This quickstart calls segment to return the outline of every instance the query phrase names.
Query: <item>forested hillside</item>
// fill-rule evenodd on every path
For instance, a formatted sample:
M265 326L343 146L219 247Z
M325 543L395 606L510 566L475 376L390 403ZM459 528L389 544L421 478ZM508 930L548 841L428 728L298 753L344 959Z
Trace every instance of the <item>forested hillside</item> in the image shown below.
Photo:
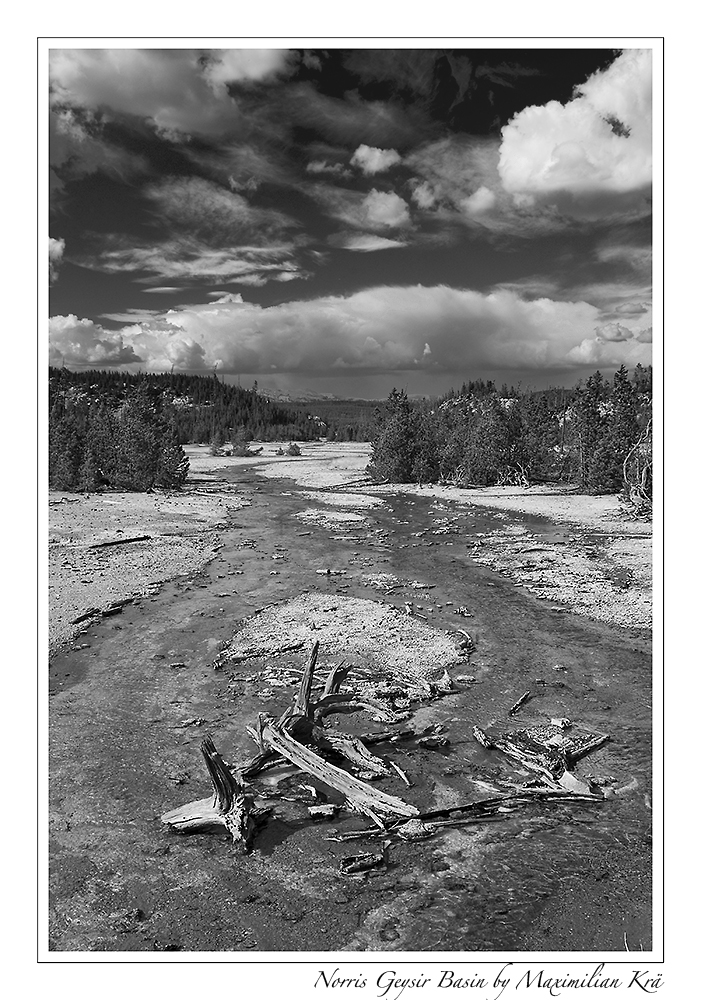
M84 390L60 374L50 379L49 420L49 485L56 489L90 492L105 487L128 491L146 491L154 487L177 488L186 480L189 464L178 439L174 408L169 399L147 380L127 385L121 394Z
M374 403L346 401L323 401L317 404L281 404L270 400L260 393L224 383L214 376L204 377L175 374L133 374L117 371L83 371L49 368L49 448L50 486L67 490L90 490L106 485L121 489L146 489L156 486L176 487L188 473L182 443L209 443L218 451L229 441L240 449L249 440L310 441L324 437L333 440L369 440L374 432Z
M577 388L539 391L507 389L482 380L466 383L457 391L451 391L435 403L412 403L404 392L393 390L379 414L370 467L374 477L394 482L451 482L461 485L528 485L535 482L562 482L575 484L586 491L609 492L625 491L632 498L647 502L651 499L651 474L652 370L638 365L630 377L623 365L608 383L598 371Z
M89 490L104 486L140 490L155 486L178 487L187 477L187 461L181 446L185 443L209 443L218 450L228 441L241 448L250 440L372 440L371 472L375 478L392 482L452 482L459 485L501 485L558 482L574 484L590 492L623 492L648 504L651 498L652 369L637 366L630 377L623 365L608 383L599 371L573 389L520 390L476 379L434 401L411 401L404 391L393 390L384 404L358 400L327 400L294 404L275 403L256 391L223 383L215 377L137 374L109 371L72 372L66 369L49 369L49 458L51 487L70 490Z

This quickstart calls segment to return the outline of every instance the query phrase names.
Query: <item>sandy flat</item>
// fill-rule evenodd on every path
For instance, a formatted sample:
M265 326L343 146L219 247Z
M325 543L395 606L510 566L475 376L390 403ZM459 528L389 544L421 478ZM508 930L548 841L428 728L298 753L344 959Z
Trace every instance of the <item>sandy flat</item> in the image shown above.
M222 526L229 512L242 505L231 493L207 496L185 491L181 494L161 494L113 493L86 495L51 493L49 520L49 643L51 652L68 642L82 629L74 620L93 609L100 611L115 602L148 594L161 583L183 574L197 572L214 556L219 539L216 528ZM149 535L147 540L121 543L127 538ZM103 542L121 542L115 545L93 548Z
M304 496L341 510L324 515L314 510L308 516L328 524L363 522L362 515L394 492L434 499L437 512L473 507L543 517L574 532L567 549L548 544L524 563L521 552L528 539L497 535L482 541L474 553L475 559L513 578L538 595L554 599L576 611L623 625L649 627L652 613L652 524L630 519L615 496L586 496L550 486L520 487L489 487L465 490L447 486L403 484L370 487L365 472L372 447L367 443L302 443L301 457L276 456L280 444L265 442L255 458L212 457L207 446L187 445L192 481L182 494L101 494L89 496L52 493L50 504L49 574L50 646L52 650L72 639L80 629L72 622L92 609L103 609L113 602L150 593L160 582L201 569L213 556L219 539L216 530L240 503L230 489L199 494L197 479L206 482L226 468L249 466L264 478L289 478L305 490ZM95 543L149 534L150 540L94 549ZM347 492L332 491L346 484L353 488ZM596 535L596 551L592 551L591 535Z

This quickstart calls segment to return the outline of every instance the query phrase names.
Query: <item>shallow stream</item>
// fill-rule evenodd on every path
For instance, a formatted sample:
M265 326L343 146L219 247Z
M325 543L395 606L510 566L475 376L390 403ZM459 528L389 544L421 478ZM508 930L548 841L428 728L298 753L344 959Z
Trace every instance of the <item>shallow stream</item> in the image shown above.
M282 480L262 479L250 467L226 472L251 504L231 514L217 558L198 577L166 583L159 592L92 626L72 650L54 658L50 666L52 947L59 950L306 951L617 951L651 945L651 666L648 635L574 616L470 559L475 539L511 523L525 525L545 544L563 544L571 533L542 519L465 509L428 498L391 495L379 506L356 510L366 521L321 523L292 516L303 511L344 512ZM508 721L508 709L527 689L535 695L513 721L515 727L561 715L612 740L578 764L577 774L614 779L623 794L601 803L542 805L503 815L498 821L448 829L425 842L392 844L386 871L356 879L340 875L339 858L373 848L379 841L334 841L331 834L365 825L356 816L313 824L296 796L297 778L289 774L278 783L275 815L247 858L236 853L224 833L177 836L159 824L162 812L209 793L198 744L207 731L228 760L247 759L254 749L245 730L261 708L275 714L289 705L293 689L275 689L262 706L253 662L215 672L211 665L221 643L256 609L313 590L412 606L436 628L468 631L477 649L459 671L456 692L417 708L414 724L442 723L451 742L447 753L391 745L377 749L407 772L413 787L386 778L381 786L427 810L472 801L530 777L495 751L484 750L473 738L472 727ZM386 573L428 586L376 590L362 577ZM373 728L367 716L344 717L343 727L359 733ZM342 572L320 577L319 568Z

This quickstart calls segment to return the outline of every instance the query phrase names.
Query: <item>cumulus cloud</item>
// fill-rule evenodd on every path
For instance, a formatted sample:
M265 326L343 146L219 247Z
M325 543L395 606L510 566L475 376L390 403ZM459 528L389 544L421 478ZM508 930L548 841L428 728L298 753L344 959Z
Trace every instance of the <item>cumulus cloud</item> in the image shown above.
M355 150L350 162L356 166L366 175L373 175L387 170L391 167L401 162L401 157L395 149L383 149L362 144Z
M114 363L128 351L151 371L172 367L209 368L217 361L221 371L244 373L292 372L303 373L408 371L423 367L427 372L455 374L477 369L576 369L579 365L649 363L650 346L633 338L621 342L596 339L597 310L586 302L525 301L512 292L498 291L488 295L445 287L376 287L346 297L330 296L313 300L289 302L266 308L237 299L178 309L128 325L116 334L74 317L57 317L52 326L52 346L64 355L69 343L71 364ZM426 332L430 330L430 345L427 350Z
M422 209L430 209L436 202L436 196L430 185L426 181L414 183L411 196L413 201Z
M112 112L137 116L151 121L157 128L196 134L219 135L235 127L238 117L236 105L227 95L215 94L204 76L199 51L184 49L54 49L50 50L49 73L53 105L92 108L109 108Z
M49 281L51 285L57 280L58 274L63 258L65 247L65 240L60 238L56 239L49 236Z
M649 306L641 302L628 302L620 304L616 307L615 311L620 314L628 316L635 316L644 314L648 311Z
M212 291L206 293L208 297L212 298L215 300L214 304L235 303L243 303L243 299L241 293L223 293L220 291Z
M595 334L597 339L601 341L614 342L620 342L628 340L632 338L633 334L631 330L621 324L616 322L612 322L595 328Z
M207 52L185 49L51 49L49 71L53 106L61 108L107 108L113 113L137 116L150 122L161 136L176 140L181 134L219 136L236 128L240 121L237 105L228 94L227 84L262 81L285 72L293 59L287 50L215 50Z
M317 184L309 188L307 193L316 200L327 214L357 229L381 231L390 228L401 228L409 225L411 221L408 204L396 192L373 189L367 194L346 188Z
M483 185L478 188L474 193L467 198L461 201L461 208L467 213L473 216L478 216L488 211L494 207L496 203L496 196L493 191Z
M383 228L381 227L394 228L402 227L410 224L410 217L407 203L394 192L386 192L373 189L366 197L362 203L365 210L367 223L370 227Z
M575 362L593 365L612 366L624 363L629 366L639 363L645 365L651 363L652 327L631 329L618 322L610 322L595 328L593 337L586 338L569 352L568 357Z
M499 171L504 187L521 205L534 204L554 205L565 214L581 218L601 218L614 214L625 215L648 214L652 164L651 125L652 84L652 50L625 50L609 68L596 73L578 88L573 99L564 105L554 100L543 106L531 106L518 113L503 129L499 160Z
M624 364L629 368L633 367L638 364L645 366L651 363L651 351L649 343L641 343L636 340L628 341L625 345L596 338L586 338L568 353L567 360L575 366L580 365L590 367L595 365L602 368L613 368Z
M218 50L208 54L204 62L203 77L217 96L224 97L228 95L227 84L251 81L261 81L288 72L293 62L291 53L287 50L275 49L240 49L238 50Z
M74 315L52 317L49 322L49 363L56 365L116 365L133 363L142 360L127 343L121 331L107 331L101 326L88 319L79 319Z

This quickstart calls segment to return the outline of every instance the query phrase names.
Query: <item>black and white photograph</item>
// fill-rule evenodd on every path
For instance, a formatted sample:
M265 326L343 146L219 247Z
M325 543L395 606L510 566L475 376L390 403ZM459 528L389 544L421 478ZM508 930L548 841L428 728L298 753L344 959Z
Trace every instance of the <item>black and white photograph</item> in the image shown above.
M653 91L662 78L662 40L510 40L485 46L478 40L324 40L318 47L227 38L218 46L176 39L92 40L51 41L39 56L48 143L48 782L47 960L218 956L227 961L326 954L344 958L423 956L562 956L622 962L659 953L660 870L653 788L653 735L660 666L653 658L653 197ZM588 987L606 987L617 966L592 963Z

